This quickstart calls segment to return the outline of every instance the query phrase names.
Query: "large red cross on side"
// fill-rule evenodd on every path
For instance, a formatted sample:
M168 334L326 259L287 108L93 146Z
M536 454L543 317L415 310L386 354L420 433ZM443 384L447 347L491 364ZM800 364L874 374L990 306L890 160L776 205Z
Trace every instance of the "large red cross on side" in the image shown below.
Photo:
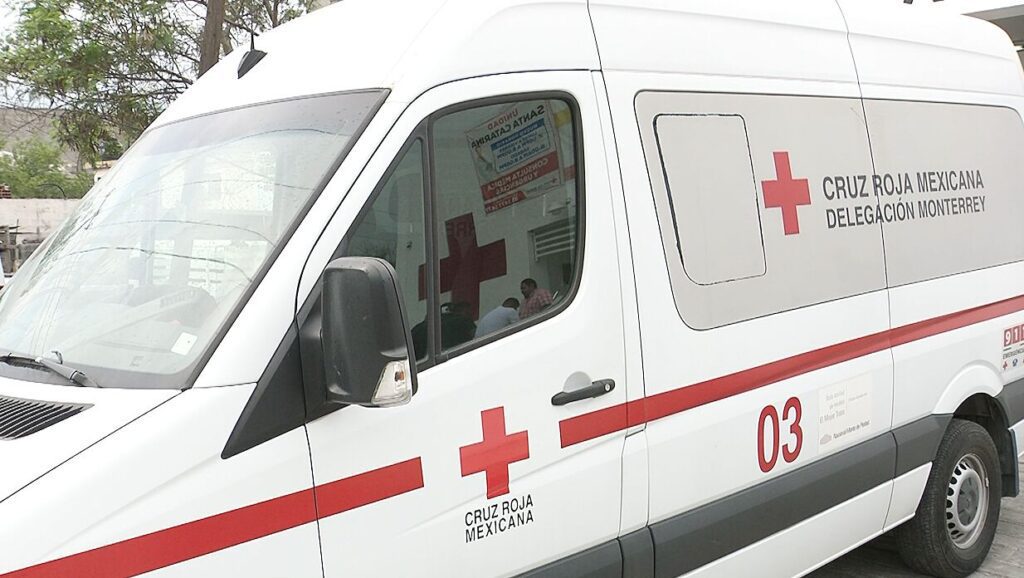
M782 212L784 231L785 235L800 234L797 206L810 205L811 201L808 179L793 179L789 156L789 152L777 151L774 155L774 161L778 180L770 181L762 181L764 199L766 208L780 208Z
M452 303L465 302L470 305L473 320L479 319L480 293L480 286L483 281L505 276L507 272L506 248L504 239L493 242L483 246L478 246L473 213L468 213L446 221L445 225L449 256L440 261L440 293L452 292L451 299ZM421 266L419 272L419 300L426 300L425 268Z
M460 448L461 473L463 477L482 472L486 473L487 499L494 498L509 493L509 463L529 459L528 431L523 431L506 435L504 408L498 407L481 412L483 441Z

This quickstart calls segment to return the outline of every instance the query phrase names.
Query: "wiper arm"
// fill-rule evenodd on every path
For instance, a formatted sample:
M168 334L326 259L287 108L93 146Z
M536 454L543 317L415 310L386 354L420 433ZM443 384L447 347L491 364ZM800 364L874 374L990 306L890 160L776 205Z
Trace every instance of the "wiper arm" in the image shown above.
M10 365L23 364L45 369L64 378L75 385L82 387L92 387L99 388L101 386L93 381L85 374L78 370L63 364L46 359L41 356L35 358L11 353L0 356L0 363L5 363Z

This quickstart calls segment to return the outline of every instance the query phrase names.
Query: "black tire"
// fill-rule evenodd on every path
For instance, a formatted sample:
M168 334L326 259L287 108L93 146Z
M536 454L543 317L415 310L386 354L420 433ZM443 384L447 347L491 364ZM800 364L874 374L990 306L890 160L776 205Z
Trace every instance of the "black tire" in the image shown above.
M979 568L988 553L995 535L999 517L1002 492L1000 464L996 448L987 431L976 423L964 420L954 419L945 434L932 467L925 491L914 518L898 529L897 536L901 558L910 567L920 572L941 578L954 578L965 577ZM987 505L984 522L979 524L980 530L966 534L956 533L957 539L964 543L957 545L951 532L953 515L947 513L947 506L954 504L948 497L954 494L951 487L955 477L962 477L964 470L962 462L983 466L988 480ZM958 499L970 503L970 499L958 494ZM981 508L975 508L976 512L969 520L981 514ZM974 539L965 541L965 536Z

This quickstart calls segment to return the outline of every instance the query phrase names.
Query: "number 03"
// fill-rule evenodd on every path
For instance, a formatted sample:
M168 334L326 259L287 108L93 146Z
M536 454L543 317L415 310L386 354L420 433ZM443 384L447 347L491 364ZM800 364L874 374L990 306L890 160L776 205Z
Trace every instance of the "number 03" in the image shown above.
M762 472L767 473L773 470L777 464L780 451L786 463L792 463L798 458L802 448L803 438L803 432L801 427L802 407L799 398L791 397L785 404L782 411L782 420L789 424L789 431L792 437L785 445L781 445L780 438L780 420L779 413L773 405L766 406L762 411L758 423L757 436L758 450L758 463ZM770 445L766 438L766 427L770 427L771 431Z

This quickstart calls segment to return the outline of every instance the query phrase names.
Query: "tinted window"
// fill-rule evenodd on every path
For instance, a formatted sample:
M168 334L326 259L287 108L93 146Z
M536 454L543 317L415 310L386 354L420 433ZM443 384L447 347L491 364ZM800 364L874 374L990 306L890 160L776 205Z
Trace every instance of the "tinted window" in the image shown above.
M576 129L572 109L566 101L554 99L531 99L463 109L431 118L428 140L416 136L350 232L342 251L344 255L376 256L388 260L396 268L417 357L422 361L433 351L444 351L491 336L536 319L566 301L577 277L580 194L577 179ZM424 236L424 222L434 229L433 239ZM434 204L424 219L424 198ZM427 255L433 256L429 269Z
M463 110L438 118L431 127L436 207L437 265L440 287L439 314L442 350L503 330L543 313L566 297L574 279L577 260L577 230L578 186L576 175L573 116L568 103L558 100L544 99L512 102Z
M424 177L423 146L421 140L415 140L392 170L390 175L379 189L372 203L353 227L343 252L344 256L363 256L380 258L389 262L396 270L407 316L406 323L411 326L417 358L425 358L428 351L428 329L426 321L427 306L420 296L425 294L425 284L419 279L426 261L426 243L424 231Z

